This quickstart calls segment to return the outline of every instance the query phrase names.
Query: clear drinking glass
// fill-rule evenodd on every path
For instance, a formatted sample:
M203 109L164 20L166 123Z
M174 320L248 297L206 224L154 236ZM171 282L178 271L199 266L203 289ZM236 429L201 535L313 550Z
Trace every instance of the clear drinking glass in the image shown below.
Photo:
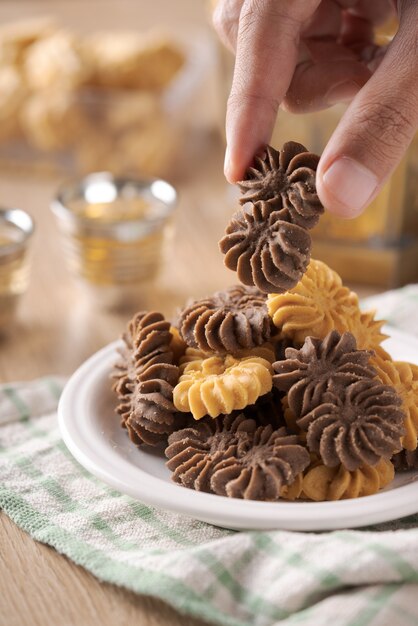
M29 241L34 229L33 219L25 211L18 209L0 209L0 332L6 330L13 320L21 294L26 291L29 280L30 259L29 252Z
M88 289L98 303L108 308L133 308L140 300L143 286L155 278L162 264L165 243L170 233L173 212L177 203L177 193L173 186L161 179L147 180L117 177L107 172L91 174L80 180L67 184L60 189L51 206L63 237L63 250L71 271Z

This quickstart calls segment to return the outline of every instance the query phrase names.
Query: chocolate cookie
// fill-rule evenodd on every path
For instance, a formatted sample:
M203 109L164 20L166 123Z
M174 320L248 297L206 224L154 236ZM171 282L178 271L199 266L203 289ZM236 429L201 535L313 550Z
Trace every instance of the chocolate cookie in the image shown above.
M216 293L211 297L195 301L181 311L179 319L179 328L183 339L190 347L199 349L205 352L228 353L232 354L242 349L246 349L258 346L269 340L272 326L267 310L265 296L256 288L237 285Z
M173 471L173 480L187 487L231 497L259 500L279 500L282 488L293 483L295 479L309 464L309 455L306 449L299 445L295 436L289 436L284 428L275 431L270 425L263 427L241 414L210 421L206 420L198 423L195 427L179 431L170 436L166 455L169 460L166 465Z
M241 204L251 202L250 206L244 207L233 216L219 245L221 252L225 255L224 262L227 267L237 272L239 280L246 285L254 285L266 293L281 293L295 287L305 272L310 261L311 239L307 230L315 226L323 209L316 192L315 175L319 157L309 152L300 144L288 142L279 153L268 145L263 156L255 158L255 165L247 170L246 179L238 184L243 193Z
M319 156L310 152L301 144L294 142L286 142L280 152L268 145L263 156L255 156L254 165L247 170L245 180L237 183L243 193L239 203L250 202L254 204L261 201L266 202L273 211L283 210L283 219L289 222L309 229L314 227L324 209L317 195L315 180L317 166L319 162Z

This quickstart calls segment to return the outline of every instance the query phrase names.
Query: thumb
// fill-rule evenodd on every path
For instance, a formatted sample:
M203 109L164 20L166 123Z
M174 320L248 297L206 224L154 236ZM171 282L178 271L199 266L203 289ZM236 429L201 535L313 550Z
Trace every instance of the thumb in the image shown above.
M317 174L317 185L319 196L324 206L331 212L342 217L351 218L358 216L375 197L408 148L418 126L418 58L416 41L418 32L418 2L405 0L400 2L402 10L400 27L377 71L359 92L345 113L324 151L319 164Z

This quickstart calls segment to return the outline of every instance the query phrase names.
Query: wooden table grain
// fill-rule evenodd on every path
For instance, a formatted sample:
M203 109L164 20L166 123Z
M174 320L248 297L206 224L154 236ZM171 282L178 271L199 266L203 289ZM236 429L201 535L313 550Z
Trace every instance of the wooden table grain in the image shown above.
M126 313L110 313L91 306L68 274L49 204L58 184L57 178L41 179L25 171L0 173L0 204L28 210L36 221L36 232L33 241L33 261L30 288L22 300L18 320L7 336L0 338L0 381L26 380L49 374L70 375L89 355L119 336L128 318ZM4 515L0 513L0 625L9 626L95 625L136 624L143 626L197 626L203 622L182 616L162 602L134 594L120 588L100 582L86 571L52 549L34 541ZM143 292L142 308L156 308L169 316L191 295L198 297L231 284L233 277L224 267L216 245L229 216L236 207L235 200L222 175L223 147L215 136L207 136L205 157L192 160L177 185L180 195L175 234L167 264L158 282ZM53 13L56 7L72 28L94 22L98 7L102 7L100 17L102 27L125 24L132 27L135 22L142 27L150 26L163 15L167 22L179 28L206 24L206 2L194 0L117 2L105 0L79 0L47 2L18 0L20 2L3 2L0 8L0 21L32 14Z

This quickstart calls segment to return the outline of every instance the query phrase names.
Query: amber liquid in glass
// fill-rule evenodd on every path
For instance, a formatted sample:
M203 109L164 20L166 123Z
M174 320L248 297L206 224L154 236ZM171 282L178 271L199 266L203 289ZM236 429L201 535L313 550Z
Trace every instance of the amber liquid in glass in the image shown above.
M21 230L11 224L0 224L0 329L8 325L11 321L14 315L19 297L26 289L28 282L28 278L29 266L27 256L27 251L23 243Z
M161 207L156 203L150 203L139 197L133 198L121 198L109 203L88 203L82 199L72 202L70 208L74 215L81 218L78 222L77 229L65 243L71 268L78 275L90 283L98 286L127 285L139 283L154 278L160 266L164 241L167 235L167 221L161 218Z

